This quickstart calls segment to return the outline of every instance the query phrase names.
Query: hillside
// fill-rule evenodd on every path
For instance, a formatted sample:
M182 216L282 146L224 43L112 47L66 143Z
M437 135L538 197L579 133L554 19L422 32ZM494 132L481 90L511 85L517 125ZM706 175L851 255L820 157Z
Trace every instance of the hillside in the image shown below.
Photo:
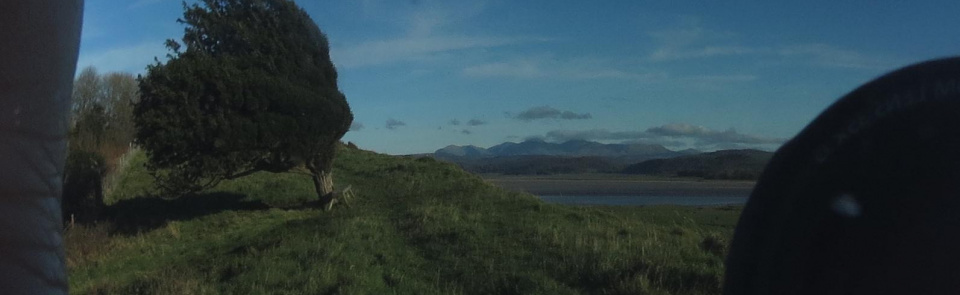
M757 179L773 155L772 153L758 150L724 150L713 152L667 159L654 159L625 167L622 173L668 176L699 177L711 179Z
M575 294L580 293L719 294L725 248L740 209L722 208L662 207L628 208L574 207L546 204L531 195L503 191L454 166L427 158L415 159L386 156L359 150L341 149L334 170L337 185L352 185L360 194L348 204L325 213L313 207L312 183L302 175L261 173L226 183L194 196L169 199L152 196L151 180L142 167L144 155L137 155L109 198L108 218L95 224L79 224L65 231L71 292L78 294L254 294L277 293L314 294Z

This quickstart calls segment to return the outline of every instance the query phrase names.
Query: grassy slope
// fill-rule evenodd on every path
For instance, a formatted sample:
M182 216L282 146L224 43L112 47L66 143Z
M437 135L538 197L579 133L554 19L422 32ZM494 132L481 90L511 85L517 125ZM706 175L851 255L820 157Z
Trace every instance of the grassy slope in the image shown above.
M150 198L150 179L141 169L142 155L136 158L109 201L114 221L74 227L66 232L71 291L78 294L103 293L199 294L213 293L370 294L400 293L427 294L597 293L718 294L723 267L721 246L729 237L740 210L727 208L702 209L679 207L619 208L568 207L543 203L531 195L508 192L485 184L481 179L453 166L428 159L406 159L353 150L341 150L334 169L337 185L351 184L360 194L349 207L340 206L331 212L321 212L306 203L314 199L309 179L300 175L263 173L227 183L197 196L168 200Z

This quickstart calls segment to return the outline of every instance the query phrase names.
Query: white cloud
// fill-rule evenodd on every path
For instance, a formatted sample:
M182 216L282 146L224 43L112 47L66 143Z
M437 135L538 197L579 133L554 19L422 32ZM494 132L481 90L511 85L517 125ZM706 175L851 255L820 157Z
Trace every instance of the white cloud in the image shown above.
M782 144L786 139L765 137L743 134L738 132L732 128L722 131L713 130L705 127L683 123L674 123L648 128L644 133L660 136L674 138L685 138L696 139L698 145L711 145L727 143L744 144Z
M519 43L517 39L498 37L443 36L435 36L433 37L410 37L387 40L378 40L365 42L351 46L333 48L331 54L332 61L340 68L351 68L382 65L404 62L423 60L427 59L436 54L462 50L497 47L510 44Z
M400 2L385 3L365 1L361 3L366 13L382 18L387 18L386 21L402 28L404 32L403 36L380 39L362 40L331 48L332 61L340 68L353 68L386 65L407 62L421 62L433 59L448 53L497 47L525 42L531 38L518 38L499 36L461 34L455 31L457 24L473 18L484 10L486 5L483 1L460 2L454 1L433 1L423 0L404 4Z
M451 22L450 16L448 12L442 9L432 8L418 10L412 13L408 19L408 31L411 36L429 36L434 34L438 30Z
M462 70L463 75L478 77L502 77L525 78L534 78L546 76L546 72L541 69L540 66L532 62L526 61L518 61L516 62L499 62L477 65L468 67Z
M97 51L88 51L81 48L81 52L78 60L77 67L78 72L88 66L95 66L100 72L122 71L136 74L145 72L146 66L154 62L154 57L158 58L162 61L166 59L167 50L162 41L149 41L138 44L118 47Z
M603 59L587 58L570 59L561 60L556 58L542 57L528 57L505 62L496 62L465 67L461 72L464 76L477 77L495 77L518 78L553 78L577 80L614 79L642 81L653 81L666 78L666 74L659 72L647 72L622 70L611 62Z
M648 58L652 61L665 61L682 60L704 58L724 56L747 55L762 52L758 49L742 46L706 46L704 47L690 49L670 47L662 47L654 51Z
M701 75L685 77L681 78L681 80L689 81L693 82L712 83L742 82L749 82L754 81L758 79L758 77L754 75L742 74L732 74L730 75Z
M735 39L736 34L730 32L706 29L700 26L699 20L695 18L687 18L682 25L671 29L652 31L647 33L659 46L646 58L650 61L657 62L704 58L720 56L740 55L753 53L756 49L729 43Z
M649 32L648 34L658 46L645 59L650 62L665 62L740 56L775 58L785 61L796 62L825 67L864 69L888 69L897 65L896 61L889 57L875 54L870 54L826 44L813 43L809 44L756 46L746 46L738 43L738 35L732 32L704 29L697 18L684 20L682 25L675 28ZM751 79L734 79L738 81Z

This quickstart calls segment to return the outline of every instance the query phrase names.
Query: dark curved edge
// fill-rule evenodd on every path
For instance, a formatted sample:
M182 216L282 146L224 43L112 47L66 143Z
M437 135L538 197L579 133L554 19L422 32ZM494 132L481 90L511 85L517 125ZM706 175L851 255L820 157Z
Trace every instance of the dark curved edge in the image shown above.
M766 247L777 244L771 242L789 234L780 231L784 221L780 215L789 210L790 205L803 200L788 200L789 190L795 187L806 178L810 178L824 161L830 161L830 143L840 131L851 127L856 115L869 107L875 107L891 93L909 87L916 87L929 80L960 77L960 58L945 58L912 65L884 75L858 88L844 96L828 108L796 136L777 151L767 166L743 211L737 226L726 265L723 294L763 294L763 288L759 288L761 273L760 265Z
M61 196L63 171L66 152L66 140L73 79L77 61L83 13L83 0L51 1L12 0L0 2L0 100L0 201L0 294L68 294L68 285L62 237Z

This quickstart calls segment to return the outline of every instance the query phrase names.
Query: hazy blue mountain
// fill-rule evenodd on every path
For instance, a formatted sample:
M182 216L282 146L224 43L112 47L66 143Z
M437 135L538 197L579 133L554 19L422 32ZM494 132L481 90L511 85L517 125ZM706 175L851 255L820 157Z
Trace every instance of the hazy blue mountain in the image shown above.
M660 145L654 144L606 144L582 140L573 140L561 143L553 143L540 140L528 140L520 143L508 142L496 145L486 149L470 145L466 146L451 145L438 150L431 155L435 158L455 162L468 171L480 173L533 174L616 172L628 165L652 159L668 158L700 153L695 150L672 151Z

